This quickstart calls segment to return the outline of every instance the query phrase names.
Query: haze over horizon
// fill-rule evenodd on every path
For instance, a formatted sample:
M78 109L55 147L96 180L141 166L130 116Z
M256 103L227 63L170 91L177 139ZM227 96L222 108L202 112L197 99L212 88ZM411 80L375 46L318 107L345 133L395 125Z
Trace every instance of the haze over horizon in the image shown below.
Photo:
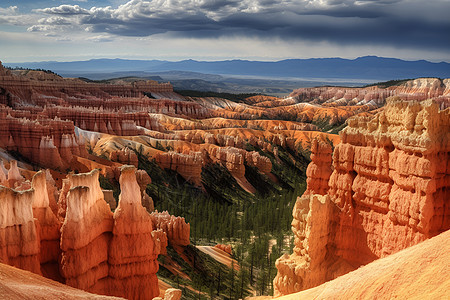
M0 60L4 62L59 61L89 60L94 58L154 59L177 61L187 59L210 61L234 59L272 61L294 58L310 58L339 57L351 59L368 55L397 58L407 60L450 61L450 20L448 16L450 2L443 0L424 1L414 0L313 0L309 1L273 0L244 1L230 0L156 0L152 1L136 0L50 0L22 1L4 0L0 5Z

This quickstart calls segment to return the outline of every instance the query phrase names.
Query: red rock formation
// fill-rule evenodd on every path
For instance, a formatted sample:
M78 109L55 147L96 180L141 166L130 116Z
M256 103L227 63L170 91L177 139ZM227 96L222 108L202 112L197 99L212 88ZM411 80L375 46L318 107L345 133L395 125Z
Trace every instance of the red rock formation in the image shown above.
M6 187L0 186L0 197L1 201L0 218L0 260L4 263L41 275L39 253L40 249L38 237L34 222L32 206L34 190L16 191Z
M166 211L159 213L156 211L151 214L152 219L154 228L160 229L165 232L168 238L169 243L174 246L186 246L190 244L190 224L185 222L185 219L182 217L176 217L171 215Z
M230 255L232 254L232 250L231 245L219 244L215 245L214 247L219 249L229 254Z
M291 293L315 286L332 279L360 266L418 243L450 228L449 181L450 123L449 110L439 110L439 104L432 101L403 101L399 99L389 99L383 112L371 118L353 118L348 121L349 126L341 132L342 143L336 146L333 157L334 170L329 180L329 190L326 196L312 195L305 195L297 200L293 213L294 219L292 226L296 238L294 252L291 256L286 255L277 260L278 274L274 281L275 294L279 295Z
M17 118L11 116L9 110L0 108L0 147L10 150L17 151L32 162L48 168L64 170L68 166L73 155L85 155L86 151L83 144L75 137L73 123L67 121L57 120L51 120L43 118L36 120Z
M153 200L146 192L147 185L151 184L151 179L149 175L143 170L136 170L136 177L141 193L142 200L142 204L147 210L150 213L154 211L154 205Z
M177 172L184 178L188 181L200 187L201 181L201 171L203 164L203 159L201 153L192 152L187 154L172 152L174 151L159 153L155 158L156 161L161 168L166 169L173 170Z
M106 202L110 207L111 211L114 211L117 207L116 199L114 198L113 191L111 190L102 190L104 198L104 199Z
M12 160L11 162L10 160L10 166L9 168L7 180L8 184L9 187L14 188L20 186L25 180L23 176L20 173L17 165L17 161L16 160Z
M117 150L110 152L110 154L109 159L112 161L122 163L122 164L133 165L138 168L138 158L135 152L130 149L127 147L124 148L119 150Z
M412 298L423 299L443 299L448 297L450 269L448 254L450 250L450 230L421 243L384 258L375 261L350 273L323 284L317 287L294 294L281 297L276 299L284 300L307 299L366 299L387 298L408 299Z
M7 186L9 186L8 181L8 171L5 167L3 161L4 160L0 160L0 185Z
M61 280L59 273L58 262L60 251L60 230L61 224L51 209L47 189L46 173L44 171L40 171L33 176L32 187L34 190L34 195L32 204L37 234L37 237L40 242L40 256L41 270L44 276L56 280Z
M372 105L379 106L383 105L388 97L394 96L398 96L405 100L424 100L432 98L444 109L449 106L450 94L450 88L448 79L443 80L435 78L417 78L419 79L410 80L403 83L386 88L375 86L364 88L323 87L315 88L302 88L294 91L290 96L298 100L330 106L363 105Z
M159 294L158 281L156 276L159 266L157 260L158 254L165 253L168 240L166 233L153 225L154 219L141 204L141 190L136 179L134 166L124 166L120 180L121 192L118 206L113 215L105 200L98 181L99 171L95 170L85 174L70 174L63 184L58 203L58 217L51 211L46 172L40 171L33 176L32 189L19 191L0 186L0 261L58 280L74 287L100 294L124 296L129 299L151 299ZM159 219L159 225L167 231L174 245L187 245L189 241L189 225L181 218L176 218L167 214ZM140 183L145 186L151 181L147 174L140 171L139 176Z
M76 174L69 175L69 179L71 188L67 196L67 209L63 225L61 229L61 248L62 252L61 267L62 274L68 285L88 291L96 293L108 294L109 284L108 250L113 228L113 218L111 210L103 198L103 194L98 183L98 178L99 174L98 170L94 170L87 174Z
M315 138L311 144L311 162L308 166L306 171L307 179L307 188L303 195L316 194L325 195L328 190L328 183L330 176L332 172L331 166L332 158L332 148L331 144L327 141L316 139Z
M123 296L129 299L151 299L159 295L158 280L156 276L159 266L156 258L161 251L161 242L153 232L152 218L145 208L141 204L141 195L139 187L136 180L135 168L131 166L124 166L121 170L120 184L121 188L121 193L119 197L119 203L114 215L113 236L109 246L109 255L108 260L109 266L109 275L111 278L111 295Z
M57 200L59 197L59 192L57 188L56 183L52 176L50 171L48 169L46 170L45 171L46 181L46 185L49 202L49 205L53 213L56 215L58 214L58 209Z

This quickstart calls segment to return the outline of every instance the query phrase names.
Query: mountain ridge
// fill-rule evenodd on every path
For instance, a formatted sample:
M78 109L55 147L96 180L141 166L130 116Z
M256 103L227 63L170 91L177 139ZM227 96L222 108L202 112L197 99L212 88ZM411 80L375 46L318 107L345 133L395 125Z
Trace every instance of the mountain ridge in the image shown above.
M48 69L61 74L81 73L88 74L94 71L107 71L112 72L135 71L152 72L185 71L223 75L256 76L275 78L285 77L302 78L336 78L381 80L415 78L420 77L436 77L441 78L450 77L450 63L444 62L431 62L424 60L409 61L396 58L368 56L353 59L331 58L289 59L275 61L226 60L218 61L199 61L191 59L177 61L157 60L133 60L117 58L113 59L104 58L82 61L52 62L3 63L9 67Z

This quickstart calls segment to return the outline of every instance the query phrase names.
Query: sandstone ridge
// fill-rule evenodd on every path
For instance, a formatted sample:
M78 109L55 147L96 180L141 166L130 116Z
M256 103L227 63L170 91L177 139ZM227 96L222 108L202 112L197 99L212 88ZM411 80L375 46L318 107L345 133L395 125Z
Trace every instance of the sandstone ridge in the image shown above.
M371 117L349 119L347 128L340 133L342 143L336 146L333 153L333 171L329 177L328 188L322 182L328 177L330 166L321 166L322 172L315 171L319 161L326 162L331 160L317 157L317 153L313 153L309 174L308 188L304 195L298 199L293 211L292 229L295 236L294 254L284 256L277 260L278 273L274 281L275 295L285 295L316 286L375 260L416 244L450 229L450 167L450 110L439 110L439 104L434 101L404 101L397 98L390 98L383 112Z

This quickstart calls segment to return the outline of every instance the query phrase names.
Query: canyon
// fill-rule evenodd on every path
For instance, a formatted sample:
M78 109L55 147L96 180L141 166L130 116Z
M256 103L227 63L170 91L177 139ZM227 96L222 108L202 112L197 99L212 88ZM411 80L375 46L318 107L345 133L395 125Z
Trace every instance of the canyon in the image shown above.
M80 79L64 78L51 72L28 70L10 70L0 66L0 262L40 275L86 292L130 299L152 299L159 296L164 284L165 298L174 299L188 296L166 286L156 275L161 266L166 276L185 280L192 279L180 269L200 265L192 239L198 239L198 228L186 220L207 207L185 210L186 190L190 190L200 205L201 196L232 206L244 205L229 196L236 191L257 198L268 190L294 189L297 180L306 173L306 190L295 203L293 214L294 254L281 256L276 263L278 273L273 283L275 296L286 295L317 286L361 267L437 236L450 229L449 187L450 183L450 115L450 79L420 78L385 87L379 85L360 88L336 87L301 88L282 98L259 95L235 101L214 96L202 97L184 96L174 91L170 83L140 80L134 81L116 80L112 83L87 82ZM198 252L220 252L220 260L230 266L236 245L221 245L201 247ZM298 158L312 159L305 169ZM7 266L1 265L0 272L12 272ZM157 208L163 204L171 208L170 212ZM18 271L14 278L25 276Z

